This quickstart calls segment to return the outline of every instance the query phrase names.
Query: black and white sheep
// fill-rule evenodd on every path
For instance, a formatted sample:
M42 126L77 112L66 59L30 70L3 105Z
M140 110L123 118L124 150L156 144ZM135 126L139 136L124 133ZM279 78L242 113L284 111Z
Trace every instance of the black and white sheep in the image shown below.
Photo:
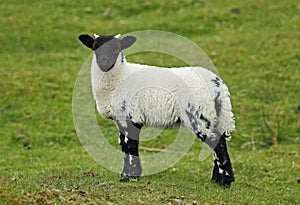
M227 87L219 77L210 71L201 67L163 68L126 62L125 58L122 51L132 45L137 39L132 36L127 36L121 39L120 36L106 35L95 35L95 38L85 34L79 36L80 41L86 46L94 51L91 68L91 79L93 95L97 105L97 109L100 114L105 117L115 121L120 131L119 142L124 154L124 166L121 176L121 181L127 181L133 178L137 178L141 175L142 171L138 150L139 138L139 134L143 125L161 128L169 127L179 123L183 124L200 139L209 145L214 152L214 164L212 180L225 187L229 187L234 180L234 175L226 144L226 139L230 138L231 134L235 127L235 122L233 116L229 92Z

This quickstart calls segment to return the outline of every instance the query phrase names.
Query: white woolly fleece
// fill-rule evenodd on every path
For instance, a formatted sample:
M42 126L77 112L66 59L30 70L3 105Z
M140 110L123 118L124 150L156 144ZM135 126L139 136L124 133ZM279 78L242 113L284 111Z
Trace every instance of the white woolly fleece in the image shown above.
M230 99L230 95L227 87L218 76L210 71L200 67L164 68L153 66L143 65L126 62L125 58L120 54L113 68L105 73L100 70L96 61L95 53L92 60L91 73L91 77L93 94L96 101L98 111L102 116L115 119L126 127L126 118L136 123L146 124L150 126L160 128L169 127L181 121L195 134L200 133L212 139L212 140L225 132L230 133L234 130L235 126Z

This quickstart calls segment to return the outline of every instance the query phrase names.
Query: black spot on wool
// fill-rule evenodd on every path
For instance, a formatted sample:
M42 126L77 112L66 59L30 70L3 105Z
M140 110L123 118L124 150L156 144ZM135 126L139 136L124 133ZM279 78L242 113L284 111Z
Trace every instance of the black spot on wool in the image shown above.
M222 82L222 80L218 77L214 77L216 78L211 80L215 85L216 87L220 87L220 86Z
M204 121L206 128L209 129L211 125L211 123L206 117L205 118L201 112L200 114L200 108L202 107L199 107L199 110L194 111L196 110L195 109L195 107L189 103L188 104L188 108L191 108L188 110L186 109L185 111L190 121L192 128L194 131L196 135L199 135L195 132L198 130L197 125L197 119L199 119L203 121ZM195 111L195 113L193 112Z
M200 116L200 120L204 121L206 124L206 128L209 129L210 128L211 122L201 114Z
M218 92L214 100L216 113L217 117L219 117L221 113L221 110L222 102L220 98L220 92Z
M126 101L124 101L126 100L122 101L121 107L121 111L125 111L126 105Z

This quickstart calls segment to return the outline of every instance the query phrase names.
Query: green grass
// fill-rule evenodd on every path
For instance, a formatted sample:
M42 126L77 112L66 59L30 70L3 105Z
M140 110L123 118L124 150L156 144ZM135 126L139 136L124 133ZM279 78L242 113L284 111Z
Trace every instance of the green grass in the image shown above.
M68 203L83 204L212 204L300 204L298 180L300 171L300 115L297 108L300 103L300 64L299 2L295 0L279 1L243 1L231 0L195 1L191 0L172 2L155 0L151 1L102 1L7 1L0 4L0 142L0 202L6 204L64 204ZM183 36L197 43L212 59L219 73L230 89L237 123L237 128L228 146L236 175L236 181L230 190L225 190L209 182L212 169L212 158L202 162L198 161L199 150L202 144L196 141L192 148L180 162L163 172L141 178L140 182L118 183L119 175L106 170L93 161L84 150L77 137L72 118L72 96L74 84L80 68L91 52L79 43L77 36L82 33L125 33L146 29L170 31ZM170 56L159 54L146 53L129 56L127 60L157 65L174 66L183 63ZM144 146L164 148L172 141L173 130L163 132L160 138L143 143ZM110 142L117 146L117 130L111 122L98 118L99 124L104 128ZM276 138L278 146L269 147L268 143ZM238 8L240 13L231 12L231 8ZM24 141L30 145L24 147Z

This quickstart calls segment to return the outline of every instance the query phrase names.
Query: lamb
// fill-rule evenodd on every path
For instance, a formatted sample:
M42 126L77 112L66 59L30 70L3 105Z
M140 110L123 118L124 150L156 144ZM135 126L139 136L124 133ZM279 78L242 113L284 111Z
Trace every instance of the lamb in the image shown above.
M119 143L124 155L124 166L121 175L120 181L128 181L132 179L139 179L142 173L142 169L139 157L138 144L139 146L139 134L143 125L146 125L158 128L165 128L173 126L180 123L184 125L198 138L209 145L213 151L214 157L214 166L211 180L224 187L229 188L231 184L235 180L230 158L227 149L226 140L230 138L232 132L235 128L235 123L230 100L230 94L227 87L224 83L215 73L201 67L163 68L127 62L121 51L133 45L136 40L135 36L127 36L121 39L120 35L95 35L95 39L87 34L81 34L78 38L84 45L94 51L91 68L91 79L93 96L96 102L98 112L104 117L111 119L115 122L119 129Z

